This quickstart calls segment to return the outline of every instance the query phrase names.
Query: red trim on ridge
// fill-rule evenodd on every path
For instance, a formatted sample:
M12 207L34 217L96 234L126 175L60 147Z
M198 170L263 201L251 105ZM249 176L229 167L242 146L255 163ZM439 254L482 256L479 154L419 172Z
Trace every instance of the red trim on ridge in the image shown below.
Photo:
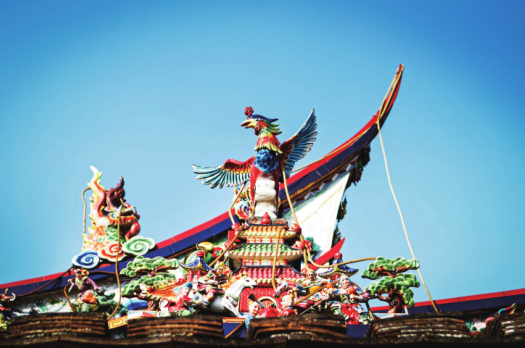
M168 239L156 244L156 245L159 249L170 245L174 243L175 241L176 240L172 237L170 238L168 238Z
M171 238L177 242L190 236L197 233L207 229L211 226L215 225L214 220L212 219L202 224L188 230L184 232L178 234Z
M506 295L502 292L494 292L496 293L492 293L477 295L468 296L460 297L460 301L468 301L484 299L491 298L499 297L503 297Z
M348 146L350 146L354 143L367 131L376 123L377 119L377 115L374 115L370 121L358 132L355 135L332 151L333 153L320 161L309 166L300 171L296 174L289 178L287 181L288 186L299 179L315 170L320 167L339 154L343 150ZM280 183L280 189L284 188L284 184Z
M0 285L2 288L6 288L11 287L23 285L36 283L37 282L43 281L44 277L37 277L35 278L34 278L18 281L7 283Z
M510 296L519 295L525 294L525 288L520 289L512 290L508 291L504 291L504 295L506 296Z
M45 276L44 276L42 280L45 281L49 281L54 279L62 275L62 273L66 277L70 275L71 275L71 271L70 271L65 274L64 273L65 272L61 272Z
M215 223L213 224L215 225L223 222L224 220L229 219L229 214L227 210L226 212L212 219ZM233 210L232 209L232 214L235 214Z
M322 265L332 258L333 258L335 254L339 252L343 244L344 244L345 238L342 239L342 240L338 242L335 246L328 251L326 252L315 260L316 263ZM311 264L310 268L313 270L317 270L319 268Z

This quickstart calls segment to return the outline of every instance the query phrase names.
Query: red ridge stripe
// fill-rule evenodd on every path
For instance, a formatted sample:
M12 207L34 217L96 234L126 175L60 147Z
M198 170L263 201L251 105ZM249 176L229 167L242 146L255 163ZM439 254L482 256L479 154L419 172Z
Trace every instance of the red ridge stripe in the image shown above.
M322 265L332 258L335 254L339 252L343 244L344 244L345 238L342 239L342 240L338 242L335 246L315 260L316 263ZM318 267L311 265L310 268L315 271Z
M5 288L23 285L30 284L38 282L43 281L44 277L38 277L34 278L18 281L2 284L0 286L1 288ZM60 274L59 272L58 276Z
M229 213L227 212L224 213L212 219L213 222L214 220L214 224L212 225L215 225L223 222L224 220L229 219ZM234 212L232 209L232 213L234 214Z
M163 241L156 244L156 245L159 249L172 244L175 242L175 239L172 237Z
M367 131L376 123L377 119L377 115L374 115L370 121L358 132L352 137L332 151L336 151L322 160L307 167L291 177L287 180L287 184L289 185L306 175L320 167L336 156L342 151L354 143ZM284 188L284 184L280 184L280 189Z
M462 302L464 301L468 301L484 299L499 297L503 297L506 295L502 292L494 292L496 293L491 293L478 295L466 296L460 297L460 301Z
M520 295L525 294L525 288L521 288L523 289L512 290L508 291L504 291L504 295L507 296Z

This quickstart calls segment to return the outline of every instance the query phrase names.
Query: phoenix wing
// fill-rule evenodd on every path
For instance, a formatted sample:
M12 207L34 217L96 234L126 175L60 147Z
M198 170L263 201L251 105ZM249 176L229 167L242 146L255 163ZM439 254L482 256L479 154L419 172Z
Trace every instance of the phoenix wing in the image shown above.
M311 149L318 133L316 131L317 126L315 112L313 108L308 118L296 134L286 141L281 144L280 149L283 153L279 155L280 163L285 167L286 178L290 177L291 173L296 162L303 158Z
M214 167L206 167L198 165L193 165L194 173L197 174L197 179L201 181L205 185L209 185L212 189L216 187L223 188L224 185L229 187L241 185L250 180L250 173L255 157L253 157L244 162L228 159L222 166Z

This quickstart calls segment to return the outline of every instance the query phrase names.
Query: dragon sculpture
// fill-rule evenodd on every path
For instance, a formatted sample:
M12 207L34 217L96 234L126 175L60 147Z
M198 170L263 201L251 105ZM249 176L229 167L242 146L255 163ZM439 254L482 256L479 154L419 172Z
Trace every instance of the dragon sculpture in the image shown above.
M248 107L244 110L247 118L241 125L247 129L252 127L258 137L255 150L257 154L244 162L229 159L223 165L216 167L206 167L198 165L193 165L194 172L202 183L212 188L228 186L229 187L241 185L250 181L249 195L251 198L255 217L262 217L267 213L271 219L277 218L279 183L282 179L281 172L283 166L287 179L291 174L295 163L302 158L310 151L317 134L316 130L317 126L314 108L305 122L298 132L289 139L281 144L276 136L280 134L278 119L272 119L253 113L253 108Z
M125 201L124 180L121 176L118 186L107 191L101 184L102 173L92 166L90 167L94 174L88 186L92 191L90 210L91 227L83 237L82 253L74 256L72 262L74 266L89 269L95 268L103 258L111 262L122 259L128 255L138 256L146 253L155 247L154 239L137 236L141 230L139 222L140 217L135 208ZM118 243L120 231L120 244Z

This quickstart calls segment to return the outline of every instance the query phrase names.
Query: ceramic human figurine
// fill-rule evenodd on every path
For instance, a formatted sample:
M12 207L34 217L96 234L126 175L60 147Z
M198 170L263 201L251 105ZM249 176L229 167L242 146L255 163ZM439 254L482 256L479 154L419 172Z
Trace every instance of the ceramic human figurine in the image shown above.
M352 286L349 277L343 274L339 279L338 288L334 291L334 295L338 296L341 302L333 302L330 307L334 314L343 316L348 324L368 324L370 319L367 313L363 309L360 303L366 303L370 298L370 292L360 293L356 287Z
M105 294L105 291L95 283L92 279L88 277L89 273L86 269L75 269L75 278L67 281L70 283L69 292L74 288L78 289L80 293L72 303L73 311L80 312L103 312L109 315L113 312L116 307L118 306L116 317L127 314L127 308L121 304L114 300L115 293Z
M4 293L5 294L1 294L0 299L0 328L4 329L8 329L7 328L10 323L12 317L13 311L9 306L9 302L11 302L15 300L16 299L16 295L12 292L10 297L8 294L8 289L6 289Z
M279 183L281 179L281 166L285 168L286 177L290 176L296 162L305 156L312 146L317 134L316 130L317 126L315 112L313 108L309 117L297 133L288 140L281 144L276 136L280 134L278 119L271 119L254 113L253 108L248 107L244 110L247 118L241 125L247 129L253 128L258 138L255 148L257 155L244 162L229 159L222 166L214 167L205 167L198 165L193 165L194 172L202 183L211 187L238 186L250 180L250 197L255 208L254 217L261 217L268 212L270 219L276 219L279 201Z
M250 321L250 320L256 318L264 307L265 306L258 301L253 296L248 297L249 309L248 313L242 314L245 319L245 324L248 329Z
M97 301L96 294L103 295L104 293L104 289L100 288L92 279L88 277L89 273L86 269L75 269L75 278L67 280L71 284L69 288L69 292L76 287L80 292L76 299L77 302L81 305L83 304L96 305Z
M199 278L199 283L200 283L205 285L206 296L203 302L204 307L209 307L209 304L219 295L223 294L222 286L228 283L228 278L229 270L224 262L218 262L214 268L214 270L210 271L204 276ZM224 270L227 270L226 275Z
M321 312L325 309L329 307L330 300L334 298L333 297L334 287L332 283L328 283L323 287L321 291L317 292L317 293L309 298L310 305L313 312Z
M297 315L297 310L293 308L293 304L295 299L295 295L293 291L289 290L281 295L281 308L279 312L279 316L286 316Z
M191 283L187 282L181 287L180 291L174 300L170 300L168 305L168 309L169 313L173 316L189 316L193 314L190 308L195 302L188 296L193 287Z
M307 278L298 282L295 288L295 290L298 294L303 295L307 295L311 293L311 288L321 286L328 283L328 281L324 279L318 277L316 272L312 269L308 269L307 272Z

